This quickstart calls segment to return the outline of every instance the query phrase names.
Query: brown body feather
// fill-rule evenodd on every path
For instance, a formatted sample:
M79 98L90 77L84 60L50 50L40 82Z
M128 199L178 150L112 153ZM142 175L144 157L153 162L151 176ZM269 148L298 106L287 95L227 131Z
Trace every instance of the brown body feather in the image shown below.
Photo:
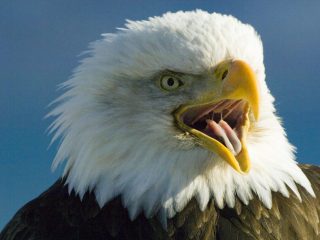
M40 196L27 204L21 209L17 213L0 234L0 240L100 240L117 239L121 240L138 239L177 239L244 240L255 239L264 240L287 239L294 240L307 240L320 239L320 167L305 165L299 165L311 182L317 198L314 198L303 189L298 186L302 199L302 203L291 191L288 199L277 193L273 193L273 204L271 209L266 209L256 196L247 206L237 200L234 208L217 209L212 200L204 211L200 211L196 201L192 200L187 207L173 218L168 220L168 227L165 231L156 217L147 220L142 214L135 221L130 221L127 211L122 206L120 198L116 198L100 210L93 194L86 194L82 201L73 194L69 195L67 189L64 185L62 180L58 180L55 184Z

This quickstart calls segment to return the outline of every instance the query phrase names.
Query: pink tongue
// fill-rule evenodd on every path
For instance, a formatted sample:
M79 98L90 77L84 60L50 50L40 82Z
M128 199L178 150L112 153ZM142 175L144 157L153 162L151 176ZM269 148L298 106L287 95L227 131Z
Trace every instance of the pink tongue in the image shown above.
M242 145L237 135L227 122L220 120L219 124L218 124L214 121L210 119L207 119L207 129L208 129L215 135L222 138L226 147L235 155L236 155L241 151Z

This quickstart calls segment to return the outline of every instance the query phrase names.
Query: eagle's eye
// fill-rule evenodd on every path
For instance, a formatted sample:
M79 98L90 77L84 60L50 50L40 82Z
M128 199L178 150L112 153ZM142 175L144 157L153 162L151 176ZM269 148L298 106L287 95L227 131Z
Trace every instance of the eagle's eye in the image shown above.
M183 85L183 82L178 78L174 76L169 75L165 75L161 77L160 81L160 85L162 89L169 91L175 90L176 89Z

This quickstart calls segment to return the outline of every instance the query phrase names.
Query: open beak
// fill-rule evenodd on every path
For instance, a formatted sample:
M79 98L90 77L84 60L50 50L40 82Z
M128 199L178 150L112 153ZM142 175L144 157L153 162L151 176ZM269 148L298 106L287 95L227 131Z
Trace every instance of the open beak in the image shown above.
M238 173L247 173L250 169L250 161L248 151L246 145L246 137L252 121L257 121L259 117L259 89L257 80L253 71L249 65L243 61L239 60L229 60L221 63L214 69L211 86L203 94L199 100L180 106L174 113L177 126L182 130L191 134L198 140L199 144L218 155L233 167Z

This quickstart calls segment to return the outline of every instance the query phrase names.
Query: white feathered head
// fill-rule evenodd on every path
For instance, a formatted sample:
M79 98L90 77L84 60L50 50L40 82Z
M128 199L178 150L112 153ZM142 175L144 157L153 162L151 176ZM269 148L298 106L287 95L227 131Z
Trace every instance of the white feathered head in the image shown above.
M65 172L68 186L82 196L88 191L94 191L98 203L102 206L116 196L120 195L132 218L143 210L147 218L159 210L171 218L184 207L191 198L195 197L201 209L205 208L211 197L221 209L226 204L233 208L236 195L246 204L251 198L254 191L267 207L272 205L271 191L278 191L287 196L287 185L299 196L295 183L300 184L312 193L311 185L294 160L293 148L288 142L273 105L274 100L266 85L262 43L254 29L231 16L198 11L167 13L160 17L153 17L143 21L128 21L126 25L113 34L104 34L102 39L91 44L90 56L83 60L71 79L62 85L67 90L56 102L57 106L50 115L56 117L51 129L55 134L53 140L61 137L61 144L53 164L54 169L61 161L66 161Z

